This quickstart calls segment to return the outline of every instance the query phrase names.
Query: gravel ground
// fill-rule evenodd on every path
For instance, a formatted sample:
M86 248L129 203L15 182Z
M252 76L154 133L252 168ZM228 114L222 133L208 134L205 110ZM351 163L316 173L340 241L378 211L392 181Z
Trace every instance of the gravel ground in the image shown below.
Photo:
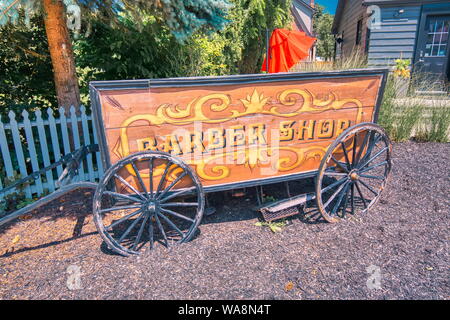
M198 236L188 243L168 250L161 246L143 256L127 258L115 255L108 251L96 232L90 210L91 192L80 191L61 198L30 216L0 229L0 299L446 299L450 299L449 266L449 238L450 144L418 143L394 144L394 166L390 180L381 200L370 213L336 224L330 224L319 221L312 223L296 217L278 233L272 233L268 228L255 226L260 216L251 210L254 200L251 194L239 199L217 193L212 200L217 203L218 213L204 219ZM72 271L79 267L81 271L81 289L69 290L66 282L72 278ZM368 289L367 281L379 289ZM372 282L379 272L381 280ZM271 194L271 189L265 189L267 194Z

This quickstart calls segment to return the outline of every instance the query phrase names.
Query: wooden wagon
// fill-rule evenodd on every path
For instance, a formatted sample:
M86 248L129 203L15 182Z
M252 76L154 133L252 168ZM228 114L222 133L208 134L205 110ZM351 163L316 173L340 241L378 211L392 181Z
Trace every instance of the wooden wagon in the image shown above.
M387 75L387 69L366 69L335 72L243 75L233 76L90 82L91 103L103 166L108 169L95 187L93 206L94 220L100 234L108 246L117 253L124 255L135 254L153 246L156 240L168 245L190 240L197 230L205 210L205 194L315 177L315 192L291 196L273 203L264 203L259 196L261 212L266 219L272 220L298 212L296 208L309 200L315 200L319 212L328 222L336 222L345 217L369 210L379 198L391 168L391 146L388 136L376 123Z

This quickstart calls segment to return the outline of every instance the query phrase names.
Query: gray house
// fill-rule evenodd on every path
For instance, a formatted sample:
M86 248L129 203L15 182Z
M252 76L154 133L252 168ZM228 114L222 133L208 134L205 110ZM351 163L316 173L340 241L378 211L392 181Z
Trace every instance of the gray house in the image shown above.
M300 31L305 32L307 36L314 37L313 24L314 4L314 0L293 0L292 3L291 12L293 19L292 29ZM313 46L310 51L307 61L311 61L315 59L315 46Z
M413 71L421 70L442 79L450 80L449 46L450 10L450 1L426 0L339 0L332 29L336 39L336 58L345 58L356 52L367 54L369 66L393 66L395 59L399 58L412 60Z

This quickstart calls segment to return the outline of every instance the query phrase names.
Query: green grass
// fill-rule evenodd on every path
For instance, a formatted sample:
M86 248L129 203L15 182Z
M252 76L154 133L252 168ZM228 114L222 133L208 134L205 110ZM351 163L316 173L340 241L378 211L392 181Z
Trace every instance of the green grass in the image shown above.
M426 74L418 74L416 73L410 83L407 97L398 100L398 91L392 73L388 78L379 114L378 123L386 130L392 141L401 142L414 138L419 141L444 142L449 142L450 118L450 107L433 104L429 101L442 101L442 105L450 98L446 95L428 97L418 94L417 91L434 91L438 90L435 83L428 79ZM339 59L332 63L301 63L294 67L291 71L312 72L317 71L344 70L362 68L367 68L367 57L359 52L355 52L349 57L342 60Z

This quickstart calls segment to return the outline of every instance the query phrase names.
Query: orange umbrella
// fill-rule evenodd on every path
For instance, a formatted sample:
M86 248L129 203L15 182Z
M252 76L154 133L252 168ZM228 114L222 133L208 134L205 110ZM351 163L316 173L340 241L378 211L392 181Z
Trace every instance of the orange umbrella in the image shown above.
M308 57L311 48L316 40L316 38L307 36L305 32L296 31L284 29L275 29L272 33L270 40L269 53L269 73L286 72L299 61ZM264 60L262 67L262 71L266 71L266 57Z

